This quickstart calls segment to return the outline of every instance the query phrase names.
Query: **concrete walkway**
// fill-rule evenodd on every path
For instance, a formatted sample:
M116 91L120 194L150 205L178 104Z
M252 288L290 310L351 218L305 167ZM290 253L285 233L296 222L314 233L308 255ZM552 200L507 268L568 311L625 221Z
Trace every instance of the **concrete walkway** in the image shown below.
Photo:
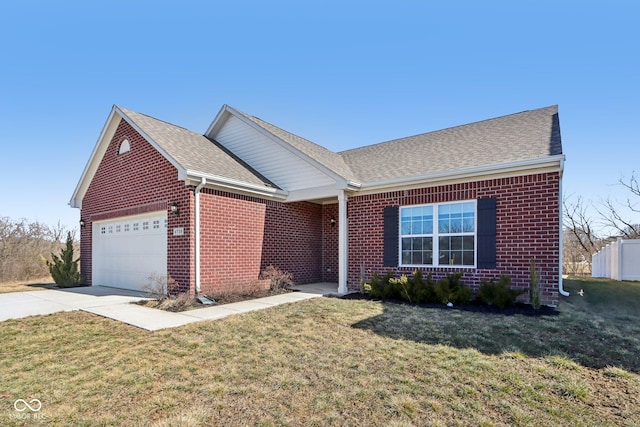
M0 321L38 315L44 315L64 311L81 310L115 320L150 331L176 327L204 320L220 319L230 315L263 309L283 304L305 300L336 292L337 285L329 283L314 284L297 286L294 292L251 300L175 313L137 305L131 303L145 298L143 293L97 286L65 289L56 289L0 294Z

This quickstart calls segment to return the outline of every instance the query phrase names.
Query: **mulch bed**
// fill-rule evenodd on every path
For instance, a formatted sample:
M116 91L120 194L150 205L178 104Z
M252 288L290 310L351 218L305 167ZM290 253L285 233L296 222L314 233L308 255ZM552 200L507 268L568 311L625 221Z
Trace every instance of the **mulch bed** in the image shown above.
M223 294L216 296L211 296L215 301L215 305L220 305L244 301L260 298L283 294L293 292L292 290L286 289L276 289L272 290L270 289L268 290L260 291L247 294L237 294L231 293L227 294ZM201 303L199 306L203 306Z
M373 297L367 293L359 293L357 292L335 297L342 299L353 300L366 300L394 304L446 310L455 310L469 312L510 315L541 316L554 316L560 313L555 307L543 306L536 310L531 305L518 302L508 307L502 309L484 304L478 301L474 301L465 305L455 305L449 308L446 304L426 303L413 303L405 300L391 299L382 299Z
M237 293L233 293L219 294L214 296L206 295L206 296L215 300L215 304L204 304L200 302L194 297L187 298L177 301L182 296L171 297L162 302L155 300L143 300L134 302L134 304L150 307L172 312L179 312L202 308L211 307L238 302L256 299L292 292L292 290L286 289L269 289L245 294Z

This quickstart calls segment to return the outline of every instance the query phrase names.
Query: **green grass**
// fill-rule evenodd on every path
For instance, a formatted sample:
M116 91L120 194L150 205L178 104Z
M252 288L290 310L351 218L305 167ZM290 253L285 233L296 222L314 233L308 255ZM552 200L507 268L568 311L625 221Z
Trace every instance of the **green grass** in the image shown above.
M264 426L289 425L638 425L640 421L640 311L637 285L588 280L564 282L573 295L561 301L560 315L539 317L475 313L435 308L419 308L388 303L322 298L213 321L151 333L82 312L61 313L0 323L0 425L29 425L35 421L15 418L14 400L38 398L43 403L39 415L51 425L253 425ZM574 293L583 288L584 298Z

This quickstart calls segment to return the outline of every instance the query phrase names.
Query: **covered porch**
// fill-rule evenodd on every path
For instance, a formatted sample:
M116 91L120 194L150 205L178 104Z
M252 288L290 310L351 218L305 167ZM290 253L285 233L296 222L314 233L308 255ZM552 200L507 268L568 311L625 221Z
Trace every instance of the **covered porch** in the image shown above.
M332 295L339 294L338 289L338 283L326 282L318 282L309 284L297 285L291 288L291 289L295 291L321 295Z

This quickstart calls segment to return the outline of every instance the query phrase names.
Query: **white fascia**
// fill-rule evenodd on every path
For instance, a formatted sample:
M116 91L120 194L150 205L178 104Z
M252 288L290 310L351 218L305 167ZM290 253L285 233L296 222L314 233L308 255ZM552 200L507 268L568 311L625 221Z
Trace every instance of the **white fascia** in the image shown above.
M114 105L103 127L85 167L68 205L73 208L82 208L82 200L90 182L99 165L99 161L96 162L96 159L101 159L109 145L102 142L107 139L110 141L119 123L119 120L114 120L117 107Z
M202 173L197 171L186 170L186 171L180 173L179 179L183 180L186 182L193 182L197 183L201 182L203 178L206 179L207 186L213 186L232 191L246 193L263 197L267 197L273 199L285 200L288 194L287 192L277 188L252 184L220 176Z
M552 168L560 170L565 155L556 155L537 159L517 161L462 169L450 171L446 171L429 174L363 183L360 188L361 191L381 190L403 186L409 186L449 180L465 179L484 176L494 174L506 174L525 171L535 169Z

